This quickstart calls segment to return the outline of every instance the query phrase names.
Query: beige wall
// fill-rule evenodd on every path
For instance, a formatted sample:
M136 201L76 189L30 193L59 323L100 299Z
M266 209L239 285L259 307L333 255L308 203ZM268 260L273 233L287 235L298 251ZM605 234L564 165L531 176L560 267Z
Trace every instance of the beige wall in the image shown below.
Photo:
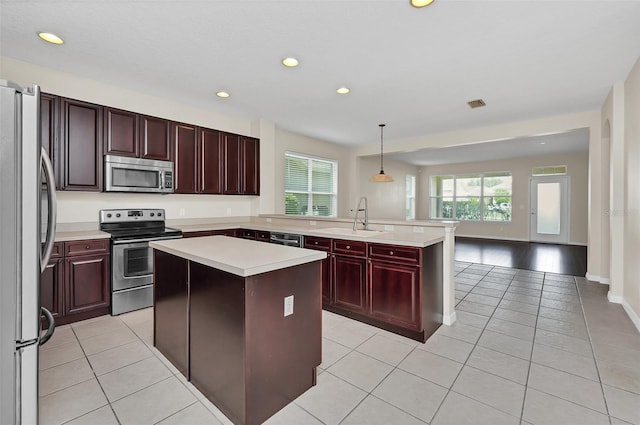
M425 167L420 168L420 185L421 189L419 200L419 219L429 219L429 204L430 176L435 175L511 171L513 180L512 221L508 223L498 222L461 222L456 231L458 235L523 240L529 240L529 180L532 168L537 166L566 165L571 180L570 193L570 227L569 242L577 244L586 244L588 231L587 217L588 205L588 153L575 153L559 155L517 158L505 160L442 165Z
M274 182L276 189L274 194L275 208L275 213L284 215L284 158L285 152L292 152L321 158L334 160L338 162L338 189L337 212L338 216L344 216L348 215L348 210L351 203L348 198L348 188L350 183L348 170L349 149L342 146L317 139L301 135L276 128L275 133L275 150L274 161L271 166L275 170L274 177Z
M38 84L42 91L77 99L146 114L172 120L191 123L245 135L260 136L260 126L253 127L250 121L221 115L210 110L197 108L170 100L124 89L114 85L106 84L8 58L2 57L0 61L0 78L11 80L23 85ZM97 221L98 210L105 208L130 208L134 207L165 208L168 219L183 218L218 217L241 215L246 216L257 213L260 208L260 201L257 197L209 195L164 195L99 193L81 192L77 193L58 191L59 205L58 223ZM261 159L267 155L263 154L261 145Z
M369 177L380 172L380 158L379 157L368 157L360 158L359 171L359 180L360 196L366 196L368 201L369 213L369 218L384 219L405 220L406 190L406 175L412 175L416 177L416 186L419 180L418 175L419 167L401 162L388 160L384 160L384 172L394 178L394 182L384 183L374 183L369 181ZM419 192L419 188L416 188L416 196ZM356 204L349 206L355 209Z
M624 85L624 128L626 151L626 207L624 217L624 288L623 293L625 309L630 307L635 315L636 326L640 329L640 276L640 216L640 71L640 60L638 60L629 75Z

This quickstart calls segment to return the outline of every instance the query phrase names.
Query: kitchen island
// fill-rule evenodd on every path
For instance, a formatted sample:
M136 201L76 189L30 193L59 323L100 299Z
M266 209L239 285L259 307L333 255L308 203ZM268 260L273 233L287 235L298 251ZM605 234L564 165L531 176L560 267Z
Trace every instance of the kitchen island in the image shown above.
M150 247L154 249L154 345L211 401L236 424L258 424L264 421L316 383L316 368L321 364L321 275L320 260L326 258L326 253L221 236L151 242Z

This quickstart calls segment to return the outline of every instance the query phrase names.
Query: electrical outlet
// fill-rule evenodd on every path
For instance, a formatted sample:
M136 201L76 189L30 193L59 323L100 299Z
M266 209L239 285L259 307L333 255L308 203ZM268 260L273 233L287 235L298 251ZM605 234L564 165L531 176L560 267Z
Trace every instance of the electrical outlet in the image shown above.
M185 217L186 215L186 209L184 208L180 208L179 211L179 216L181 217Z
M291 295L284 298L284 317L288 316L293 314L294 304L294 297L295 296Z
M384 225L384 230L387 231L392 231L394 230L394 226L392 225Z
M414 226L413 228L413 232L416 233L424 233L424 228L419 226Z
M316 224L317 224L315 220L312 220L308 223L312 226L316 226Z
M269 223L273 222L272 221L272 219L270 218L266 218L266 222Z

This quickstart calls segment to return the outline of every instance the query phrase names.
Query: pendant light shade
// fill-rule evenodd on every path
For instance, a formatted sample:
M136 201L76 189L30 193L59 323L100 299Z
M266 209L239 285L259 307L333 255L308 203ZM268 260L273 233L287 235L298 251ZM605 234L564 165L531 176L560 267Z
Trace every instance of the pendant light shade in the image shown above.
M383 129L385 126L385 124L379 124L380 130L380 138L381 150L380 159L381 167L379 173L372 176L369 181L378 183L385 182L392 182L395 180L389 175L384 173L383 166Z

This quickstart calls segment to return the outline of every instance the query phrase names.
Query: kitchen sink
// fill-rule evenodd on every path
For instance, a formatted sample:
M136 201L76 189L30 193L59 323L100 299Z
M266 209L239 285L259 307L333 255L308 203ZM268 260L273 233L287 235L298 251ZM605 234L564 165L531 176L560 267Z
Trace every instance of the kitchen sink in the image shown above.
M371 237L378 236L387 232L376 230L367 230L359 229L354 231L350 228L329 228L325 229L318 229L314 232L332 234L346 236Z

